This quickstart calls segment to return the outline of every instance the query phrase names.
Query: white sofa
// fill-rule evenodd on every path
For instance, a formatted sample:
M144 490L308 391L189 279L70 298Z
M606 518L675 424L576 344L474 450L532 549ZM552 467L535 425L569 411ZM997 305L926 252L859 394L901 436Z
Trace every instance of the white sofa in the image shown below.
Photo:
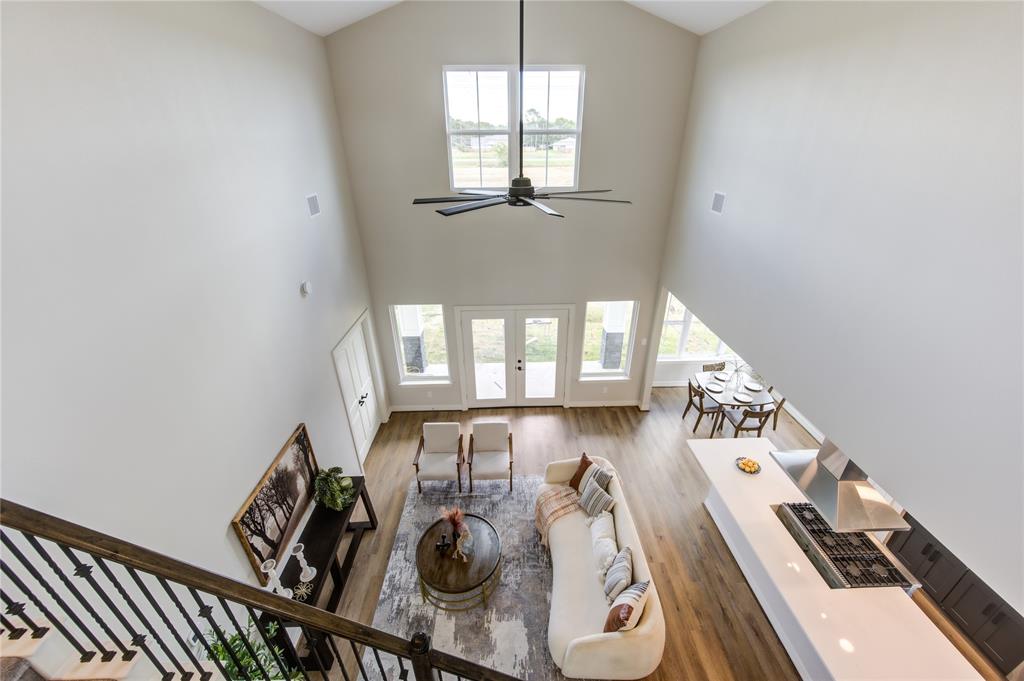
M565 677L593 679L639 679L652 673L661 662L665 641L665 621L657 591L652 579L646 604L637 628L624 632L602 633L610 607L604 595L603 583L598 576L586 514L580 509L556 520L550 528L548 539L553 569L551 604L548 631L548 646L554 661ZM619 550L630 545L633 555L633 582L651 579L651 574L617 474L609 484L609 492L616 502L612 510ZM542 492L552 486L568 483L579 463L579 458L550 463L547 467ZM603 458L590 457L597 465L613 470L611 464Z

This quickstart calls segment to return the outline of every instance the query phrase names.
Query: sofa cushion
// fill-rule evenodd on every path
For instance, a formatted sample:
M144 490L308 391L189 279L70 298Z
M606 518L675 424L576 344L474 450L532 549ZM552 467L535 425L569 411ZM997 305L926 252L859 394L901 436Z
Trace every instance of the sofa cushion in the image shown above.
M575 511L555 521L549 532L549 542L553 572L548 637L549 649L556 664L561 666L568 646L571 642L581 637L601 632L607 615L608 609L601 582L593 578L593 557L591 549L591 534L586 522L587 516L581 511Z
M616 557L618 550L615 535L614 519L610 512L606 511L589 520L592 543L592 550L598 577L603 580L607 571Z
M606 573L604 584L606 599L610 605L632 582L632 549L627 545L616 555Z
M648 595L649 580L631 585L617 597L608 613L603 632L613 632L630 630L636 627L642 615Z
M423 453L420 458L419 465L418 480L455 480L457 476L457 463L458 457L457 453Z

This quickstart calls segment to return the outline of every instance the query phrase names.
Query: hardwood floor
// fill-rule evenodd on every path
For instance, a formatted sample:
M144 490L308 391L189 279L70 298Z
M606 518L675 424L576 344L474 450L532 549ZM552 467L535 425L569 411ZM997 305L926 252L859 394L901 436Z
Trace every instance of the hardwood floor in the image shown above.
M516 474L542 474L547 462L577 456L583 451L609 459L617 468L659 591L666 619L667 639L663 663L650 679L671 680L747 681L753 679L799 679L798 675L718 531L702 504L708 488L704 475L684 443L692 436L693 413L681 421L686 389L655 388L649 413L630 407L590 408L526 408L456 412L395 413L380 430L365 463L365 474L381 526L365 538L338 613L365 623L371 623L413 470L411 463L423 421L461 421L465 433L470 422L498 415L509 420L515 439ZM781 415L778 432L765 432L780 448L816 448L817 444L788 414ZM707 437L709 426L705 418L698 437Z

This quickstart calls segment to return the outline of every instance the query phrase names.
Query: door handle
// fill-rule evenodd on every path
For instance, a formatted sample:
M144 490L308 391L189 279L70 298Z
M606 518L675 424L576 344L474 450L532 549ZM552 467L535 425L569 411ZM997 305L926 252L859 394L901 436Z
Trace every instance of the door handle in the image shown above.
M522 359L518 359L517 361L517 365L516 367L517 371L521 371L523 370L522 365Z
M1005 612L1000 611L995 617L992 621L992 625L999 625L1005 618Z
M368 393L364 393L360 398L358 402L359 406L363 406L365 403L367 396L368 398Z
M986 617L990 615L993 610L995 609L996 605L995 603L990 603L982 610L981 614Z
M927 554L932 551L933 547L934 547L933 543L929 542L924 547L921 552L922 555Z
M926 559L930 562L934 562L938 559L937 558L941 556L941 552L937 549Z

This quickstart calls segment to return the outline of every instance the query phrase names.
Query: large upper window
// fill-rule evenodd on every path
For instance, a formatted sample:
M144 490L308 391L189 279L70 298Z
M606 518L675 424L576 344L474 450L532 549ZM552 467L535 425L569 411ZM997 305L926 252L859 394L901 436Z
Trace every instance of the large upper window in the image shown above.
M689 359L701 359L723 357L734 357L735 353L701 321L674 296L670 292L668 301L658 354L658 360Z
M452 190L476 188L502 189L508 187L513 176L518 175L519 159L517 128L519 115L516 88L518 69L510 66L466 67L450 66L444 69L444 84L450 179ZM524 143L524 174L531 179L535 187L574 188L578 186L579 144L585 71L579 66L561 67L528 67L524 75L523 99Z
M449 379L449 373L443 310L440 304L432 305L394 305L391 309L396 346L398 350L402 381L437 381Z
M581 377L606 377L610 375L628 375L632 345L636 306L634 301L587 302L584 332L581 373Z

